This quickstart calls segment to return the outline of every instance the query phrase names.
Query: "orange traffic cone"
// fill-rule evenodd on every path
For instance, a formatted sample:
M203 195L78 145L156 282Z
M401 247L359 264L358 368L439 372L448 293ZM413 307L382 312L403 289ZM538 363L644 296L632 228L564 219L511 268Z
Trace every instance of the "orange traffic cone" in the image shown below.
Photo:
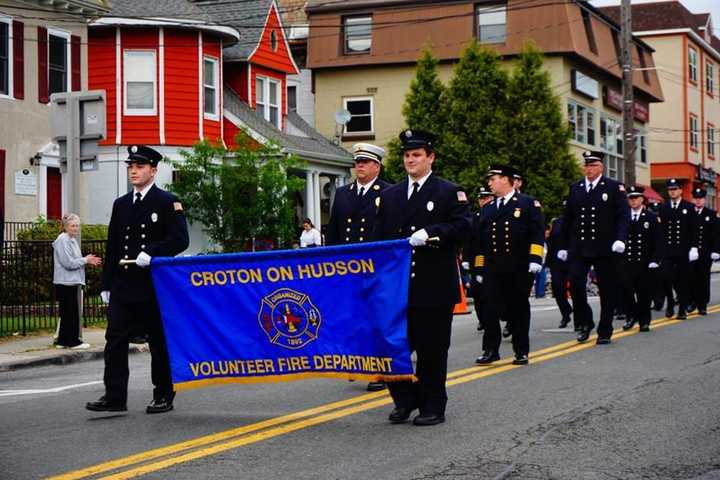
M460 302L455 305L453 312L454 315L460 315L469 314L470 312L468 308L466 295L462 280L462 275L460 275L459 265L458 267L459 279L460 298Z

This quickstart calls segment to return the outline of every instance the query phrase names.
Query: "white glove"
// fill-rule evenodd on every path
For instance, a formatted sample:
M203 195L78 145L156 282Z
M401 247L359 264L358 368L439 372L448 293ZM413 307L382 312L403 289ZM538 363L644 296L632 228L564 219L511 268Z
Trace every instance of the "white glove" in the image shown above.
M461 263L462 268L466 270L469 270L470 266L469 262L468 262L465 261Z
M483 277L481 275L477 275L475 278L477 283L480 284L484 283L483 282Z
M611 248L612 252L620 254L624 253L625 249L625 243L619 240L617 240L613 243Z
M530 262L529 265L529 273L536 274L542 270L542 265L539 264L534 262Z
M649 269L655 269L659 267L659 264L655 262L650 262L648 266Z
M140 252L137 257L136 260L136 265L143 268L149 266L151 261L151 256L144 252Z
M711 255L711 259L714 261L716 261L720 259L720 253L714 252L712 252Z
M692 247L689 252L688 254L688 258L690 262L693 262L699 259L699 253L697 248L696 247Z
M409 240L410 245L414 247L423 246L425 245L428 238L429 237L424 228L413 233Z
M105 304L109 304L110 298L110 291L101 291L100 295L103 303Z
M559 250L556 255L559 260L563 261L567 261L568 255L568 251L566 250Z

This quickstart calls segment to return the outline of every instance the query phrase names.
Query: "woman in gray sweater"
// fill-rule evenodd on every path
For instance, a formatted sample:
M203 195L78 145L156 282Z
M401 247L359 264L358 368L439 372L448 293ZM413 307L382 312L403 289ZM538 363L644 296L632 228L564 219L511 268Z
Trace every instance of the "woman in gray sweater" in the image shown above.
M101 264L101 259L94 255L90 254L83 257L77 237L80 231L80 220L77 214L65 214L62 219L63 231L53 243L54 257L54 283L60 311L60 322L58 332L57 348L65 348L84 349L89 347L88 343L83 343L80 339L80 310L82 285L85 285L85 268L86 264L97 266Z

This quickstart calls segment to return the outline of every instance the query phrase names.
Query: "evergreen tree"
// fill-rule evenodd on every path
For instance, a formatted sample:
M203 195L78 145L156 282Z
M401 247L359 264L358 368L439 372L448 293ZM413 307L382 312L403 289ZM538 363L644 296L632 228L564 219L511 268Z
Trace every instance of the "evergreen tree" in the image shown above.
M509 157L509 163L520 170L525 178L523 191L535 197L542 203L545 216L548 221L554 216L558 215L562 208L562 201L567 193L569 184L580 176L580 169L568 146L571 133L562 116L560 102L552 90L548 72L543 69L543 54L535 47L528 43L519 57L508 86L508 110L505 127Z
M405 119L406 128L426 130L440 135L444 124L441 111L439 107L445 88L438 76L438 60L433 56L430 47L425 47L417 63L415 78L411 81L410 88L402 108L402 113ZM388 144L385 174L388 179L395 181L401 180L405 175L403 164L401 147L399 139L395 137ZM440 142L435 148L442 149L442 138L439 138Z
M439 160L433 168L441 175L462 185L473 197L485 181L488 166L492 163L506 164L509 160L507 150L506 133L507 98L508 74L501 68L499 55L473 41L465 51L454 71L454 75L447 90L443 107L444 128L442 132L442 149L439 153Z

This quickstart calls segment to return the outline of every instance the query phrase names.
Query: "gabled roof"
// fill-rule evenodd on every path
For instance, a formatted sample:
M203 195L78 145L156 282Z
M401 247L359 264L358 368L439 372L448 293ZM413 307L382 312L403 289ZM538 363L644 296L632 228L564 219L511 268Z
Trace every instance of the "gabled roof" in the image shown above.
M658 2L632 5L632 16L633 32L651 31L684 28L690 28L702 36L701 28L707 26L709 13L694 14L678 1ZM596 7L616 22L620 22L620 6Z
M201 0L193 3L208 17L215 23L234 27L240 34L240 41L232 47L225 48L223 52L225 59L231 61L246 61L260 42L269 10L273 0L238 0L234 1L222 0Z
M334 144L301 119L298 115L292 112L286 116L286 121L291 122L296 129L307 136L293 135L283 132L258 114L235 93L229 85L224 85L224 109L235 117L250 130L251 135L264 139L276 141L286 153L295 154L304 159L312 159L324 161L345 167L352 167L354 164L352 155L346 149Z
M167 18L178 19L178 17L190 20L204 21L208 23L209 19L201 9L196 6L189 0L112 0L111 5L111 10L109 15L114 16L135 18L139 17L146 18Z

